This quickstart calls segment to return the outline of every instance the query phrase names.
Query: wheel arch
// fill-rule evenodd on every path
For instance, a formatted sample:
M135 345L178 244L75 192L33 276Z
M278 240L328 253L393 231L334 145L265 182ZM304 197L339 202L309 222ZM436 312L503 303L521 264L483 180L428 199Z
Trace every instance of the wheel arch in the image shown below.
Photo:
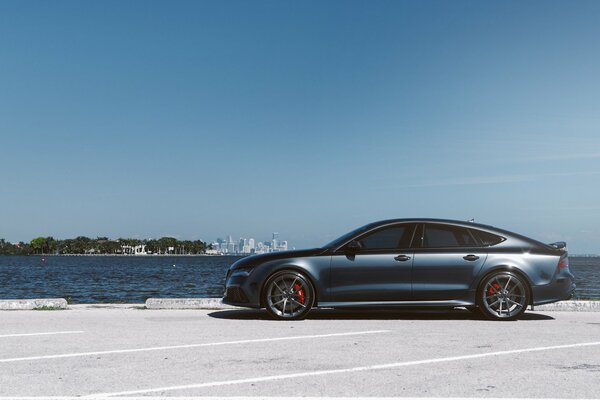
M317 287L315 284L315 277L306 269L297 265L291 264L285 264L277 267L270 271L270 272L265 278L260 289L260 295L259 299L261 308L265 307L264 300L264 292L271 277L279 273L286 271L292 271L297 272L303 274L307 278L308 282L311 286L314 295L312 307L318 307L318 297Z
M475 289L475 298L476 304L481 286L487 277L492 274L499 272L510 272L515 274L521 277L525 282L526 286L529 296L529 303L528 305L533 303L533 299L532 282L525 272L516 266L508 264L500 264L483 271L481 276L478 280Z

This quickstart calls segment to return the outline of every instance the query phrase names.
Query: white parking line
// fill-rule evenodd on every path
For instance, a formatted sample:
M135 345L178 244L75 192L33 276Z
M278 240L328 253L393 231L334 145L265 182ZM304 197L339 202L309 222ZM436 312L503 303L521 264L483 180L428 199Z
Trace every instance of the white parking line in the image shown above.
M324 370L308 372L286 374L249 378L233 380L209 382L156 388L106 393L94 394L82 397L91 398L98 398L114 396L124 396L178 390L203 388L221 386L260 382L316 376L367 371L396 368L419 365L463 360L522 353L590 346L599 346L600 342L589 342L585 343L580 343L563 345L529 348L474 354L459 356L438 358L394 363L338 369Z
M151 351L192 348L216 346L256 343L297 340L320 338L337 337L384 333L391 332L388 330L378 330L374 331L368 331L350 332L326 334L272 338L254 339L207 343L182 345L165 346L142 348L127 349L72 353L38 356L34 356L14 358L0 359L0 363L7 363L11 362L52 359L78 357L96 355L116 354L127 353Z
M54 332L45 332L31 333L9 334L4 334L0 335L0 338L16 337L37 336L51 335L68 334L75 334L84 333L84 331L58 331Z
M480 400L482 397L387 397L291 397L287 396L283 397L257 396L252 397L246 396L170 396L169 399L180 400L443 400ZM74 396L66 397L61 397L45 396L43 397L0 397L0 400L38 400L42 399L51 400L81 400L81 397ZM111 400L165 400L164 396L157 397L155 396L128 396L126 397L110 397ZM506 397L500 398L487 398L486 396L485 400L567 400L559 398L523 398L525 397L511 398ZM569 398L568 400L598 400L599 398L585 398L575 399Z

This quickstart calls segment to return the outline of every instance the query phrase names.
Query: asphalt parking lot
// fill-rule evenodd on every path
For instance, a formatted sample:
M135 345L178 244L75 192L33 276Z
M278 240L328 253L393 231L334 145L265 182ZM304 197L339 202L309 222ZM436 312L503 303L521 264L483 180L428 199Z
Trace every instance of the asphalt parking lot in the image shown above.
M423 312L389 311L315 311L305 321L289 322L270 321L264 312L245 310L204 311L198 310L148 310L129 308L80 308L62 311L0 311L0 396L5 397L129 397L152 396L195 397L213 396L288 397L393 397L600 398L600 312L527 312L522 320L514 322L495 322L478 319L463 310Z

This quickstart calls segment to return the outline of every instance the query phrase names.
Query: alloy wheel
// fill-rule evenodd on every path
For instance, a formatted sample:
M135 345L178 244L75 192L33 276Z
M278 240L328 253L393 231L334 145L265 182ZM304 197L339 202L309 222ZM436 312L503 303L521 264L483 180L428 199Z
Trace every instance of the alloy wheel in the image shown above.
M480 307L489 318L496 319L513 319L519 316L525 311L529 301L527 287L523 280L515 274L508 272L500 272L492 275L486 279L480 289Z
M298 319L307 314L311 307L313 300L313 291L308 281L302 274L290 271L278 274L269 280L265 293L265 304L268 312L273 316L280 319Z

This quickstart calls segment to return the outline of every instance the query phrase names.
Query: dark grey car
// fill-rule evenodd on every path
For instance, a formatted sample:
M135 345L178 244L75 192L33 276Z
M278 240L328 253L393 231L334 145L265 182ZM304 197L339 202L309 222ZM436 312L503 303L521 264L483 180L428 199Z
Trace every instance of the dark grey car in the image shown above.
M491 319L508 320L518 318L530 304L539 305L571 298L576 288L568 266L568 259L565 242L544 244L524 236L486 225L450 220L426 219L398 219L371 223L349 233L320 248L256 255L240 259L231 266L227 273L224 303L253 308L265 308L274 317L280 319L301 319L314 307L465 307L474 312L479 312Z

